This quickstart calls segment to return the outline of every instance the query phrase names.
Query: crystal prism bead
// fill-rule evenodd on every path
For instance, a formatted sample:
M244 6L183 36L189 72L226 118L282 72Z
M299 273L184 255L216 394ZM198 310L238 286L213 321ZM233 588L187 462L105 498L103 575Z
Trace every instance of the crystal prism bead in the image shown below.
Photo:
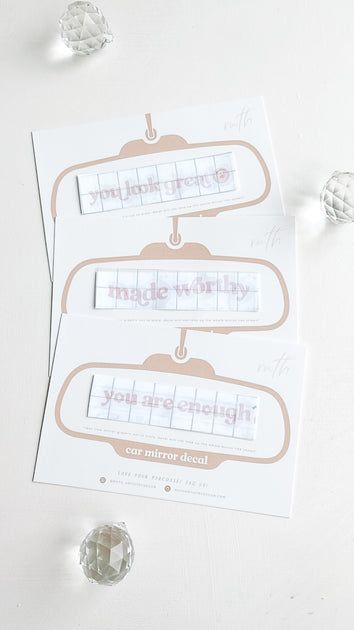
M134 550L131 538L124 523L119 523L115 524L109 523L93 529L85 538L80 545L80 563L85 574L89 581L103 585L112 585L116 584L122 580L130 570L134 559Z
M327 217L332 223L348 223L354 221L354 173L336 171L326 183L321 193L321 206Z
M87 55L104 47L108 43L112 41L113 37L106 20L101 11L95 6L89 2L77 1L69 5L66 11L59 21L61 32L61 36L64 42L75 54L82 55Z

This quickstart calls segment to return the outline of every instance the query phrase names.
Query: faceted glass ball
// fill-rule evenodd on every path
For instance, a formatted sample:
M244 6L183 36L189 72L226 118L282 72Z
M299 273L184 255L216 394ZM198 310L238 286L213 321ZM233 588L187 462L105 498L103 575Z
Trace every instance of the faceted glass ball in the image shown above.
M85 574L89 581L95 583L103 585L112 585L116 584L122 580L130 570L134 559L134 550L132 541L124 523L111 524L103 525L92 530L85 538L82 542L80 548L80 563Z
M348 223L354 221L354 173L336 171L326 183L321 193L321 206L327 217L332 223Z
M76 54L81 55L87 55L104 47L105 45L113 40L113 36L109 28L106 20L101 11L95 6L89 2L77 1L69 5L66 11L59 21L62 39L67 46Z

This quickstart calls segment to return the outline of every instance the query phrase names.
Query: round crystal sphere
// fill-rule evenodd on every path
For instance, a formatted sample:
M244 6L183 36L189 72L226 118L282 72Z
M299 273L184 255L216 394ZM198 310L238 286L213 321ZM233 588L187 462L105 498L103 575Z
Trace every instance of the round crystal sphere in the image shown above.
M134 550L132 541L126 527L125 523L109 523L98 527L89 532L80 545L80 563L84 573L90 582L105 585L114 585L121 581L127 574L130 570L134 559Z
M100 49L113 40L113 36L109 28L106 20L99 8L94 5L90 2L81 1L77 1L70 4L64 14L59 21L62 40L75 54L82 55L88 55Z
M323 188L321 194L321 206L327 217L332 223L349 223L354 221L354 173L348 172L343 172L335 171Z

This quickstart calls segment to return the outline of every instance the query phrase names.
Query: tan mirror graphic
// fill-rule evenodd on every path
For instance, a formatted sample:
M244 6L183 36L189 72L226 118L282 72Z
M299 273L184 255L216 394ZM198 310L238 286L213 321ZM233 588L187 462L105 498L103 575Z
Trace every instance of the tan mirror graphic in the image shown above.
M283 399L274 389L258 384L217 375L209 362L193 358L181 363L177 358L181 353L185 356L185 332L181 332L181 348L176 349L176 360L169 355L159 354L150 356L140 365L94 362L78 366L67 377L60 390L55 407L55 416L58 427L72 437L109 443L121 457L199 468L214 469L226 460L262 464L269 464L279 461L287 452L290 439L290 426L288 412ZM86 401L77 395L78 390L90 392Z
M123 274L124 270L129 270L128 276L134 272L136 284L137 270L151 278L151 274L161 270L165 283L167 274L173 270L173 277L177 277L179 265L188 261L189 276L200 282L191 296L179 295L177 301L170 310L164 310L164 316L170 312L172 318L178 309L178 315L189 320L188 327L203 330L213 330L223 333L235 331L262 331L273 330L281 326L287 319L289 312L289 295L285 280L279 269L268 260L248 257L220 256L212 255L204 245L197 243L186 243L177 248L165 243L152 243L144 248L139 255L130 256L87 259L77 264L67 277L61 299L61 313L78 312L101 316L106 303L102 302L102 308L92 309L96 285L96 300L112 297L117 296L117 287L107 286L97 287L97 277L115 276L117 268ZM234 283L238 292L235 310L230 307L230 301L221 304L221 299L211 283L207 284L205 277L216 277L216 267L223 282L228 282L229 277L238 278L239 282ZM206 298L215 300L209 307L214 322L220 316L225 325L198 325ZM145 301L141 310L135 308L134 313L146 318L146 311L149 307L149 320L153 315L160 316L162 306L156 296L154 302ZM248 292L248 286L240 278L250 278L261 285ZM244 323L248 311L254 311L257 316L255 322ZM119 289L123 294L121 302L126 306L124 298L128 296L128 289ZM235 314L243 316L238 325L234 322ZM273 308L275 301L279 306L275 319ZM78 284L85 287L85 291L74 291ZM218 310L217 302L224 306L226 310ZM230 291L224 291L223 296L227 295L229 300ZM267 297L261 304L263 293ZM84 295L85 303L81 302ZM199 289L204 289L203 295ZM194 318L196 325L192 326ZM174 240L171 234L170 241ZM200 272L202 266L204 271Z
M269 170L264 159L256 147L243 140L220 140L191 144L179 135L165 135L159 138L152 124L151 114L145 114L147 127L144 138L131 140L122 147L117 155L100 158L69 166L58 175L54 183L51 196L51 211L53 219L58 216L114 210L131 214L133 210L142 213L146 211L163 212L171 216L215 216L221 212L255 206L266 199L271 189L271 180Z

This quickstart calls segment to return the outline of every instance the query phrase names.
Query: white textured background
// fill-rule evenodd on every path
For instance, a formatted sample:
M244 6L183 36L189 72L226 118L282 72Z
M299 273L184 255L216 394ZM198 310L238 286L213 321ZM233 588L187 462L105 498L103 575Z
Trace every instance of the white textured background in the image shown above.
M56 41L56 22L65 8L64 1L0 1L1 154L1 418L1 551L0 568L1 630L230 630L350 630L354 622L354 512L353 489L354 461L354 226L328 227L319 214L318 194L323 183L334 169L354 171L354 5L352 0L165 0L102 0L101 6L116 36L115 43L91 58L70 58ZM260 93L265 96L287 210L298 217L298 255L301 338L309 350L303 420L293 518L289 520L32 483L31 479L46 392L50 288L30 137L30 129L68 125L127 114L223 101ZM76 545L91 526L106 519L127 521L136 545L136 563L130 576L116 589L105 589L86 584L76 563Z

